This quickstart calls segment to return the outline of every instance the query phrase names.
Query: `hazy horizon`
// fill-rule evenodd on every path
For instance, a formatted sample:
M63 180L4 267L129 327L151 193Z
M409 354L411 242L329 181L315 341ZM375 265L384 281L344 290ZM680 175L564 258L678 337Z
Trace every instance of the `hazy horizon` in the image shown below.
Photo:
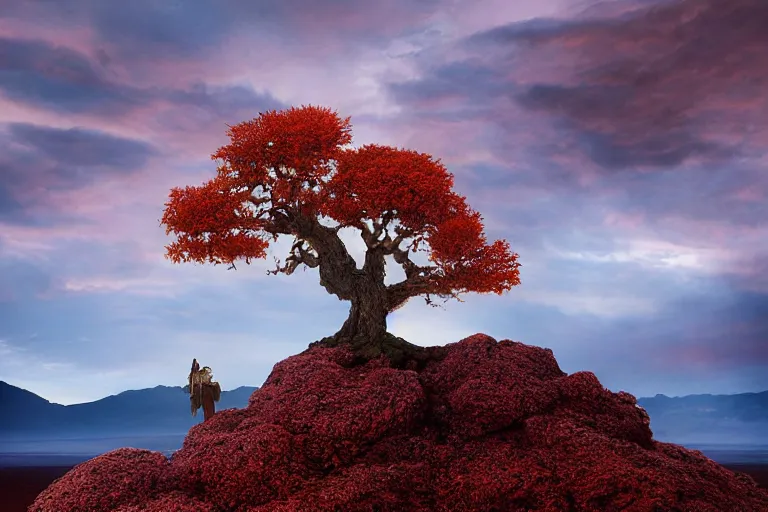
M164 386L174 388L183 388L185 385L168 385L162 384L141 388L127 389L114 393L93 399L86 402L80 402L65 404L55 402L33 390L26 389L7 381L0 379L0 381L5 383L30 392L42 398L55 405L78 405L87 403L91 403L127 392L134 391L141 391ZM768 388L764 390L739 393L709 393L686 395L668 395L661 393L655 395L641 396L636 394L636 398L652 398L658 395L662 395L672 399L693 396L709 395L714 396L727 396L737 394L752 394L768 392ZM222 387L222 392L229 392L241 388L259 388L263 383L257 385L242 385L230 388L226 388Z

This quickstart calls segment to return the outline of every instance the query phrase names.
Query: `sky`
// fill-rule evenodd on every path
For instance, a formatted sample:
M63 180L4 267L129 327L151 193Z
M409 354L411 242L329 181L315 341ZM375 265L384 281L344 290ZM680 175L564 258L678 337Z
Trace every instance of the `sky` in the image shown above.
M265 275L289 250L291 239L274 244L267 259L229 272L225 266L175 265L164 259L164 246L171 241L158 221L171 187L201 184L216 173L210 154L227 142L226 128L269 110L309 104L330 107L351 118L355 146L374 142L431 153L455 175L455 190L484 215L489 240L505 238L520 255L522 284L505 295L468 295L435 309L416 298L388 317L389 331L421 346L446 344L476 333L551 348L564 372L593 371L607 388L640 396L754 392L768 389L768 66L768 4L763 0L515 0L389 0L378 2L343 0L210 0L106 2L99 0L0 2L0 379L62 404L91 401L129 389L184 384L192 357L209 366L224 389L261 385L275 363L338 331L349 308L319 286L316 268L288 276ZM364 245L354 232L344 231L344 240L359 262Z

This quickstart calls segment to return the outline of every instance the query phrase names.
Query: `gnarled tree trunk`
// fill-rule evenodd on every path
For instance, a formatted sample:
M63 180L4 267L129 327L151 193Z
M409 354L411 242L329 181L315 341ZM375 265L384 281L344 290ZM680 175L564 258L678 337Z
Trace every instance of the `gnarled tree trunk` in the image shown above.
M363 268L359 269L334 229L322 226L314 219L298 217L295 222L298 227L298 235L309 242L318 253L320 284L330 293L342 300L349 300L351 304L349 315L341 328L335 335L324 338L310 345L335 346L346 344L352 349L361 361L373 359L385 353L395 365L405 364L408 360L422 357L423 349L404 340L387 333L386 317L393 307L403 303L402 297L391 297L384 282L385 272L385 254L381 248L367 248Z
M384 294L376 293L361 293L353 298L348 317L341 328L334 336L338 343L349 343L356 352L365 351L365 346L379 346L387 330L386 317L388 312L386 308L386 298Z
M372 356L379 352L387 329L386 318L388 311L387 291L384 282L385 266L383 254L375 250L367 250L364 268L354 272L353 277L351 304L349 316L340 330L334 336L337 342L350 344L354 351L362 355L368 353Z

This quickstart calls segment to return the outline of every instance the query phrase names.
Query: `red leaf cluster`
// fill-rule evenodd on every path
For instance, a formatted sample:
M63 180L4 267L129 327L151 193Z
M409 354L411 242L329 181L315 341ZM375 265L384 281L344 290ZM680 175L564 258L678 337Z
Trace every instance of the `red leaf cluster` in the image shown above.
M246 201L249 191L234 189L230 178L219 176L199 187L174 188L171 192L162 220L167 227L165 232L176 234L177 240L167 246L167 257L175 263L190 262L230 263L239 258L247 260L262 258L266 255L268 241L260 230L261 224L248 209Z
M301 205L303 210L310 215L316 212L319 205L319 196L313 187L319 185L332 170L330 162L335 160L341 152L341 147L352 142L350 118L342 119L330 109L311 105L279 111L272 111L260 114L258 118L230 127L228 134L232 143L220 148L211 156L215 159L221 159L227 164L219 169L219 173L235 177L239 184L252 190L256 187L269 192L272 204Z
M499 239L489 246L483 231L482 219L479 213L471 210L465 204L455 214L444 219L430 234L429 243L432 251L429 259L437 264L442 273L440 283L446 291L463 292L493 293L500 294L520 284L518 255L511 252L508 242Z
M434 268L407 283L416 295L456 296L463 292L501 293L520 283L517 256L506 241L487 242L481 217L466 204L465 198L453 192L454 178L441 163L428 154L379 145L366 145L355 149L345 148L351 141L350 118L342 119L330 109L312 106L283 110L263 113L255 119L232 126L228 132L230 143L218 149L211 157L221 160L217 176L199 187L173 188L162 219L168 234L175 234L176 240L167 246L167 257L174 262L227 263L265 257L269 241L282 234L302 237L297 218L304 224L325 217L337 222L337 227L353 227L369 231L369 250L378 243L403 266L409 253L419 250L429 251Z
M211 158L224 160L216 177L200 186L172 189L161 221L166 227L167 234L174 234L177 239L166 247L168 258L174 262L230 263L237 259L251 260L265 257L269 238L275 235L265 230L265 219L251 199L269 199L270 206L285 205L301 205L302 209L314 213L319 201L317 192L307 182L318 182L332 170L328 163L338 155L342 146L351 142L349 119L341 119L329 109L311 106L262 113L258 118L230 127L228 133L231 143L218 149Z
M345 151L339 155L337 171L325 188L327 198L321 211L343 225L358 226L366 219L378 220L388 212L395 212L396 217L402 226L422 235L429 226L435 227L446 217L457 200L464 200L452 192L453 177L442 164L429 155L407 150L377 145L367 145L358 149Z
M768 493L747 476L731 472L695 451L653 440L647 416L630 394L608 392L591 372L563 373L550 350L476 335L437 351L421 371L391 369L380 359L357 367L348 348L313 348L278 363L264 385L253 394L246 410L226 410L190 430L183 447L168 462L159 454L136 450L119 450L80 465L40 495L30 512L172 511L283 512L335 511L607 511L755 512L768 510Z

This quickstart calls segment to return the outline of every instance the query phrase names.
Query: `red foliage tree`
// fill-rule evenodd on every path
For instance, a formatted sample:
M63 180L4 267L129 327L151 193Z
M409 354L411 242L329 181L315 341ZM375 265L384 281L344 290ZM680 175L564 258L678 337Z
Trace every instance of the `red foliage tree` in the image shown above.
M440 162L427 154L373 144L351 150L351 123L327 108L308 106L259 114L258 118L229 127L230 143L218 149L211 157L222 162L215 177L199 187L173 188L162 219L168 233L177 237L167 248L167 257L174 262L227 263L265 257L269 242L284 234L295 238L291 253L273 273L291 274L301 265L319 269L320 283L330 293L351 302L350 315L336 336L323 340L328 344L349 343L360 352L378 353L386 336L386 316L412 297L423 295L430 304L432 296L448 299L469 292L501 294L519 283L518 257L504 240L487 243L481 217L466 204L465 198L453 192L453 177ZM358 228L367 247L363 266L359 269L337 233L347 227ZM385 258L390 255L405 270L405 281L385 286ZM411 258L418 250L428 253L429 264L419 265Z

